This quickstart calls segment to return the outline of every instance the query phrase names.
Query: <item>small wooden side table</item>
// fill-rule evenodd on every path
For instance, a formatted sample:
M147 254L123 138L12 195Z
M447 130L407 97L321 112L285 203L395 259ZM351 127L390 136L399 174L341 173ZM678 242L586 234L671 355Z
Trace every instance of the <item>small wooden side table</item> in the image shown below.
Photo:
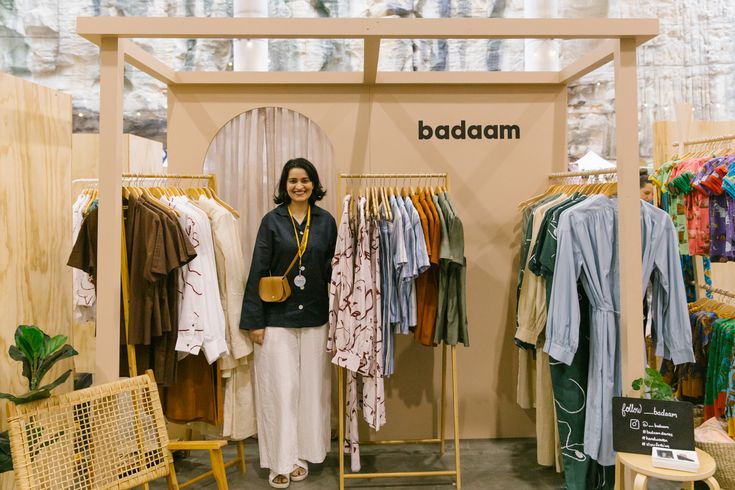
M690 472L654 467L652 463L652 457L648 455L618 452L616 459L616 473L615 490L623 490L625 486L624 477L626 468L632 471L634 476L633 485L633 490L646 490L649 477L672 481L683 481L685 490L694 490L694 481L704 481L710 489L719 490L720 486L713 476L716 468L716 463L710 455L700 449L696 449L700 464L699 472Z

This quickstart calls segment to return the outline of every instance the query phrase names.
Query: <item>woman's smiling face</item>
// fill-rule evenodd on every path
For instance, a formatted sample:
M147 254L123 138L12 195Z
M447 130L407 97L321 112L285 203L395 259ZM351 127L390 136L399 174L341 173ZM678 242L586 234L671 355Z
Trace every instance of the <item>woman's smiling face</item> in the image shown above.
M304 169L300 168L292 168L289 172L287 180L287 192L292 202L298 203L307 202L311 195L313 190L313 183Z

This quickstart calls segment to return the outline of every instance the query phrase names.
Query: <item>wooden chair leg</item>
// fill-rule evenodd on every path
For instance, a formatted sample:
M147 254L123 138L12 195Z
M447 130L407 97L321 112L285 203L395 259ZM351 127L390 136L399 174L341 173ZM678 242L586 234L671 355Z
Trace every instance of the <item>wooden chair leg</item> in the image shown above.
M635 476L633 488L635 490L646 490L647 486L648 477L645 475L639 473Z
M686 490L694 490L694 482L692 481L688 481L686 482L682 482L683 484L683 489Z
M210 459L212 468L213 476L217 483L218 490L228 490L228 483L221 449L212 449L210 452Z
M714 477L710 477L703 481L708 485L709 489L716 490L720 490L720 486L716 479Z
M149 490L150 486L149 488L149 483L146 482L141 485L142 490Z
M167 477L168 490L178 490L179 486L177 480L174 464L172 461L169 465L169 473Z
M237 441L236 445L238 461L238 466L242 474L246 474L245 450L244 445L244 441L240 440L241 441Z

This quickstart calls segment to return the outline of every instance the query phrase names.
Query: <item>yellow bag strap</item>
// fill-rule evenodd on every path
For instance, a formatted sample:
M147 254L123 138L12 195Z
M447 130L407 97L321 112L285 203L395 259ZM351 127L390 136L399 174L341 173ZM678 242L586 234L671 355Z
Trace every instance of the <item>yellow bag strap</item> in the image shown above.
M297 253L292 261L286 271L283 275L284 277L288 275L288 274L294 266L296 262L299 258L299 254L297 251Z

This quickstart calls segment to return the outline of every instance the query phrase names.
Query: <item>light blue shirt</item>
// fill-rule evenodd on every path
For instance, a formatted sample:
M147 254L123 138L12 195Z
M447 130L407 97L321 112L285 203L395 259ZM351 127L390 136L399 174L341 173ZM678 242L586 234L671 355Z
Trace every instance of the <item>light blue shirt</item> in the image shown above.
M398 203L402 199L392 196L389 198L391 206L393 218L393 231L391 234L391 256L393 268L392 272L393 276L393 290L391 291L390 306L391 304L390 319L396 333L400 333L403 315L401 307L400 292L404 276L407 272L408 260L406 246L406 236L404 228L404 215Z
M409 325L411 316L411 298L414 298L413 310L414 318L416 309L415 302L415 293L414 289L416 273L414 235L411 226L411 220L404 201L400 196L396 200L399 211L402 217L404 240L407 261L406 265L402 268L398 284L398 295L400 307L400 321L396 329L396 333L409 334Z
M409 259L409 268L411 275L409 278L409 287L404 290L404 296L402 296L402 305L406 308L408 328L417 326L417 303L415 281L418 276L430 267L430 263L426 246L426 240L424 236L419 214L410 198L404 197L404 205L410 226L406 227L408 238L407 255ZM404 333L408 333L407 329Z
M393 332L391 326L391 303L394 289L394 281L392 267L392 242L391 237L395 224L388 220L382 215L379 221L380 245L380 253L381 281L382 293L381 298L383 342L383 372L384 376L388 376L394 373L394 353Z
M578 347L580 314L576 283L579 278L590 301L590 352L584 446L585 452L602 465L609 466L615 464L615 454L612 447L612 397L621 395L620 348L619 342L620 322L620 283L617 235L617 202L604 196L593 196L561 213L557 230L558 241L555 270L549 304L544 351L557 360L570 365ZM671 256L678 258L675 235L663 232L667 227L663 222L661 213L652 213L650 209L642 209L643 253L643 269L646 284L654 267L659 271L658 285L672 295L672 301L682 303L676 306L669 305L670 313L664 312L661 295L655 300L659 305L651 310L668 324L662 333L668 340L661 340L675 356L674 362L693 362L691 335L685 298L678 293L679 288L683 289L683 278L672 262Z

